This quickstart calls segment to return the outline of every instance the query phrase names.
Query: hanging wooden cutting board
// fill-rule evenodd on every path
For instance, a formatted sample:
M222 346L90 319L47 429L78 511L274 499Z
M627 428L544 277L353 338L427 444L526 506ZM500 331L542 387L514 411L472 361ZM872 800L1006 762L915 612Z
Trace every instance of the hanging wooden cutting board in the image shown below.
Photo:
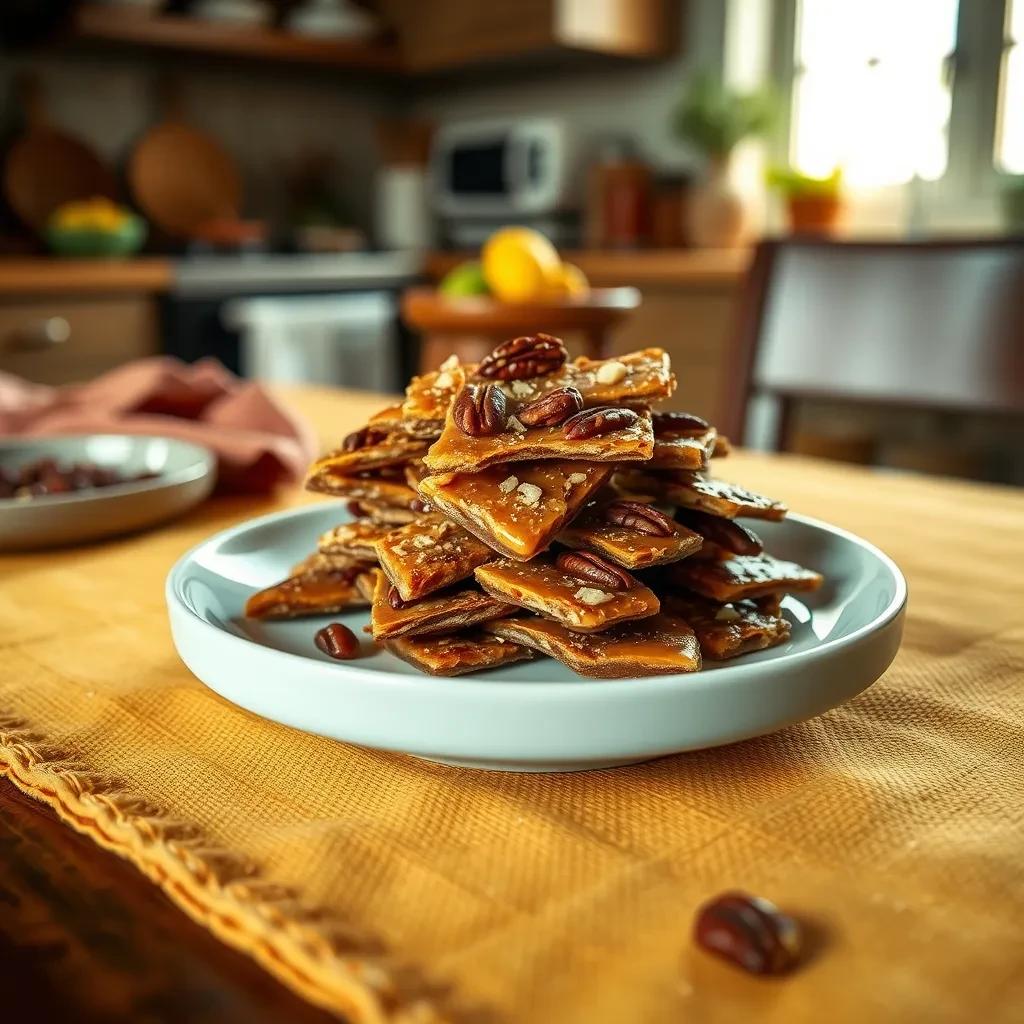
M98 196L117 198L117 186L114 174L91 148L83 142L56 129L51 122L40 83L35 76L23 75L14 83L25 116L26 130L10 148L4 165L4 192L8 203L21 220L38 233L43 232L53 211L66 202Z
M238 167L226 152L214 139L187 123L178 91L164 87L163 91L164 119L147 131L134 148L128 164L128 179L135 201L149 219L169 235L184 238L197 238L203 225L214 220L237 220L242 200L242 179Z

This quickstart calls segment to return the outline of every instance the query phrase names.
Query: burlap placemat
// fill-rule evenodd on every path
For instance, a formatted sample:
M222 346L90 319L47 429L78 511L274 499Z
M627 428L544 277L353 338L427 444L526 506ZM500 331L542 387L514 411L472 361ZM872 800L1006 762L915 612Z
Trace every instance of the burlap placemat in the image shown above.
M758 740L629 768L572 775L508 775L461 770L324 740L269 723L224 702L189 675L172 648L162 598L163 577L179 553L211 532L269 507L221 502L164 531L76 551L0 562L0 765L18 786L54 806L66 822L131 860L193 917L315 1002L360 1023L443 1019L577 1024L698 1021L912 1021L1019 1020L1024 1000L1024 624L1024 496L1014 491L882 476L801 460L738 455L724 474L867 536L894 556L910 578L911 602L904 647L891 671L865 695L818 719ZM752 979L691 949L689 934L694 906L715 891L737 886L766 894L813 925L815 952L801 971L782 981Z

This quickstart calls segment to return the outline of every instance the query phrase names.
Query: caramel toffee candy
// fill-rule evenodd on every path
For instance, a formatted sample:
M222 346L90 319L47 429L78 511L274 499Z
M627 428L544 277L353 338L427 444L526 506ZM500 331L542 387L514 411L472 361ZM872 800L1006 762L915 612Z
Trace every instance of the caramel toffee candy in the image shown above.
M746 517L779 520L784 519L787 509L784 504L736 485L695 473L674 472L657 475L631 469L626 469L616 474L615 484L622 492L654 494L658 498L686 508L692 508L727 518Z
M415 434L433 431L435 435L439 434L444 424L447 412L456 394L466 382L466 372L455 357L450 357L438 371L413 378L406 390L406 396L402 406L403 422L406 432Z
M475 568L494 556L494 551L454 523L434 514L423 516L411 523L387 534L376 542L375 549L382 568L404 601L415 600L433 591L445 588L471 575Z
M534 655L527 647L476 631L471 631L457 635L419 638L403 637L383 642L387 650L426 674L437 676L451 677L531 659Z
M483 589L497 599L531 610L563 624L574 631L588 633L604 630L614 623L653 616L659 609L659 599L650 589L620 570L628 588L614 589L597 575L592 578L564 571L546 558L538 558L527 563L501 559L481 566L475 570L476 579Z
M676 523L672 523L672 532L666 536L640 532L636 529L610 522L605 518L603 506L596 506L589 509L560 532L557 538L558 542L570 548L595 550L617 564L634 569L669 563L683 559L700 550L702 543L700 535Z
M759 536L735 520L729 519L693 509L677 509L676 517L703 537L707 548L725 552L727 557L732 554L745 555L761 554L764 546Z
M368 518L374 523L391 527L403 526L416 521L420 515L408 505L395 505L383 501L365 500L350 503L350 510ZM355 510L351 509L352 504L356 506Z
M658 437L655 433L653 457L649 463L649 467L693 471L706 470L710 459L715 453L718 437L715 428L710 428L699 436Z
M350 569L338 572L309 572L291 577L275 585L250 596L246 603L245 614L249 617L260 619L282 619L331 613L367 603L360 594L355 584L356 570Z
M533 648L561 662L580 675L599 678L633 678L651 675L695 672L701 668L700 648L693 631L685 621L672 615L660 613L640 622L619 625L601 633L585 635L572 631L563 624L530 616L495 620L484 625L486 631L510 641Z
M335 572L342 572L352 568L363 569L376 563L376 557L372 552L367 556L361 556L344 552L325 553L318 551L313 553L291 568L290 576L316 575Z
M703 657L714 660L722 660L776 646L789 640L791 631L790 623L780 615L760 608L752 601L744 600L725 605L693 597L670 596L665 599L666 608L687 621L697 635Z
M512 412L507 416L505 429L498 433L475 436L468 435L458 424L451 410L440 438L432 445L424 458L426 466L435 473L459 471L474 472L496 464L544 459L578 459L601 462L649 461L653 453L654 445L650 411L615 411L624 421L618 428L587 436L573 436L564 423L548 426L525 427Z
M336 473L326 467L316 475L307 478L305 486L309 490L334 496L379 502L399 507L407 507L416 496L416 492L405 482L404 474L397 479L378 472L355 474Z
M492 548L514 559L527 560L546 548L554 537L576 514L609 477L611 468L594 462L565 461L497 466L475 473L427 477L420 484L419 492L423 499Z
M439 435L442 422L428 423L418 423L414 420L408 420L404 418L403 405L395 405L382 410L371 417L366 426L372 430L398 434L424 441L432 441Z
M755 598L773 594L814 590L821 586L824 577L793 562L781 561L769 555L762 554L751 556L737 556L722 562L694 561L680 563L669 569L669 577L672 583L686 588L706 597L723 603L745 598Z
M675 390L676 379L671 371L669 357L661 348L649 348L611 359L597 360L581 357L568 364L558 376L562 378L560 386L570 385L580 389L587 407L622 404L644 404L670 397Z
M391 595L392 583L381 570L375 568L356 580L361 594L371 600L371 632L375 640L389 640L400 636L450 634L479 623L515 613L516 607L499 601L484 593L474 586L466 586L437 593L413 602L404 602Z
M377 441L364 444L359 443L360 431L348 437L357 439L348 447L343 447L331 452L314 462L308 474L307 485L321 474L332 476L346 476L390 466L402 465L410 459L421 456L427 449L428 445L426 441L409 437L403 433L395 432L389 433ZM374 434L367 430L366 435L372 438Z
M321 554L328 555L349 556L355 560L373 563L377 558L374 543L390 531L391 527L374 522L368 518L342 524L322 534L318 541L318 549Z

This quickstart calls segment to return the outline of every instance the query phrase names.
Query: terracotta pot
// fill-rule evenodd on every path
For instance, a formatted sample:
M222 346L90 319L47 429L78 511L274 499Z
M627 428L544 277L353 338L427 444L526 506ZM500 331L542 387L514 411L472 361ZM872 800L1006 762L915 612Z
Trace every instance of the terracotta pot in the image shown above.
M732 182L728 160L723 159L710 162L706 178L690 193L686 206L686 231L689 245L702 248L732 248L741 245L748 233L748 214L743 198Z
M803 196L793 195L787 197L787 207L790 229L793 234L807 235L830 234L838 228L844 211L844 201L838 196Z

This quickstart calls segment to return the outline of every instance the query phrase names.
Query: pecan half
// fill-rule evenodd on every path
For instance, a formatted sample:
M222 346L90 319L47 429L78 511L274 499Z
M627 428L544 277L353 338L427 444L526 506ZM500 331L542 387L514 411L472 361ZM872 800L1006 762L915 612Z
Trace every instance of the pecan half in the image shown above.
M563 428L566 438L573 440L583 440L627 428L640 420L640 415L631 409L611 407L602 407L580 411L565 422Z
M653 418L653 427L655 436L659 438L671 438L685 436L696 436L706 433L710 428L710 424L702 418L694 414L682 412L661 412L655 414Z
M387 597L388 603L393 610L400 610L415 602L403 600L395 586L391 585L388 591Z
M629 574L594 553L582 551L574 551L561 553L556 560L556 567L563 572L584 582L592 583L606 590L619 591L631 589L635 581Z
M568 386L553 390L522 408L517 413L518 419L527 426L542 427L556 426L583 409L583 398L581 393L576 387Z
M315 635L314 639L317 647L329 656L339 660L350 660L359 656L360 652L360 644L358 639L350 629L343 624L334 622L320 629Z
M410 508L413 512L426 514L433 511L433 506L427 502L420 498L415 498L410 501Z
M699 946L753 974L780 974L792 968L799 960L801 949L801 934L796 921L782 912L768 900L742 892L727 892L707 902L699 909L694 926L694 939Z
M672 520L658 509L640 502L621 500L608 505L604 511L604 518L608 522L644 535L668 537L676 532Z
M342 450L346 452L354 452L370 445L378 443L384 435L379 432L368 427L364 427L347 435L342 442Z
M499 345L480 362L477 372L484 377L506 380L519 380L548 375L558 370L568 358L568 353L561 339L545 334L538 334L518 337Z
M487 436L502 432L506 426L506 396L498 386L493 384L480 385L476 384L467 384L460 391L453 405L452 414L455 423L462 432L472 437Z
M758 535L735 521L693 509L679 508L676 512L676 518L683 524L701 535L707 540L737 555L759 555L763 549L763 543Z

